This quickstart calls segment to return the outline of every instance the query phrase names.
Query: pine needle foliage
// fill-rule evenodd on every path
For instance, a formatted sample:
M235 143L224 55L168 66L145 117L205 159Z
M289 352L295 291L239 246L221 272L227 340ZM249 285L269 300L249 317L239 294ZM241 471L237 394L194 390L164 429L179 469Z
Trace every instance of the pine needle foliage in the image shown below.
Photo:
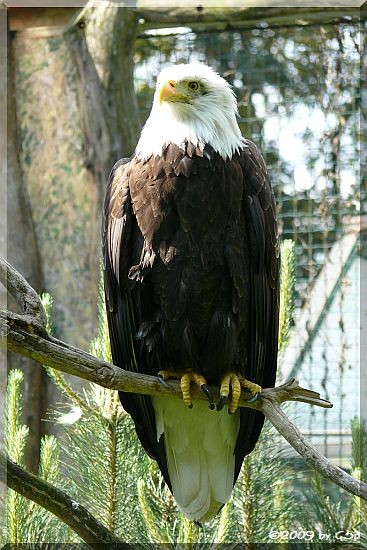
M5 404L5 430L4 434L5 438L5 447L9 458L21 465L24 465L24 452L29 430L26 426L22 424L22 396L24 381L24 376L22 371L15 369L10 372L8 379L8 383Z
M84 399L81 398L74 390L61 372L44 365L45 369L52 381L66 398L69 401L73 404L73 408L70 414L75 417L83 407L87 406ZM50 294L46 293L41 294L41 299L46 315L46 330L51 336L54 332L54 329L52 319L52 312L53 300ZM92 409L88 411L92 414L94 412Z
M12 370L9 375L5 402L4 437L4 444L6 452L10 459L24 467L24 455L29 429L22 422L22 396L24 381L24 374L19 370ZM16 543L22 542L24 527L23 519L27 509L27 501L14 491L10 490L7 492L6 509L6 522L7 536L9 541Z
M70 536L74 540L78 540L77 536L73 534L69 528L51 513L35 503L31 501L29 503L27 517L27 528L26 537L28 541L40 543L52 542L56 543L60 540L66 540ZM59 454L60 450L56 437L52 435L46 435L41 439L40 458L38 473L39 477L53 485L62 488L63 484L60 472Z
M279 324L278 353L282 354L288 342L293 322L293 316L295 297L295 272L296 266L295 245L294 241L288 239L283 241L281 244L281 260L280 283L280 301Z
M294 528L294 526L299 524L299 507L295 506L296 496L292 482L294 478L294 472L292 457L289 453L289 447L268 421L266 421L258 443L253 452L245 459L240 476L234 491L233 502L237 511L238 523L244 531L240 540L248 544L270 542L269 535L271 530L281 531Z
M10 489L7 491L6 514L6 533L2 542L17 544L27 542L58 542L61 536L64 540L68 527L43 508L26 499L16 492ZM19 370L10 370L5 401L4 438L5 450L9 458L25 468L25 454L28 441L29 429L22 422L22 396L24 381L24 374ZM57 486L61 487L61 481L59 467L59 449L55 436L44 436L41 441L40 458L38 472L39 477Z

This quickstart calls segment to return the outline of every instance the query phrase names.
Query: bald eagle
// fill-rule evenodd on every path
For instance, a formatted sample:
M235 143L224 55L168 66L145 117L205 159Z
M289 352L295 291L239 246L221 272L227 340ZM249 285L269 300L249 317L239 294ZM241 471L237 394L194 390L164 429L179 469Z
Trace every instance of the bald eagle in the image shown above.
M143 129L133 158L118 161L112 169L105 199L103 221L103 247L105 295L113 362L123 369L158 376L162 382L171 377L181 380L183 400L120 393L121 404L133 418L138 436L146 452L156 460L180 510L190 519L203 523L213 518L229 498L244 458L253 449L262 429L264 418L260 412L236 406L242 387L249 388L255 399L262 387L274 387L276 373L279 290L279 242L274 197L264 161L254 143L242 137L236 118L237 103L230 85L207 65L183 64L164 69L158 77L151 113ZM199 384L209 401L191 402L190 383ZM209 385L219 385L220 401L215 411Z

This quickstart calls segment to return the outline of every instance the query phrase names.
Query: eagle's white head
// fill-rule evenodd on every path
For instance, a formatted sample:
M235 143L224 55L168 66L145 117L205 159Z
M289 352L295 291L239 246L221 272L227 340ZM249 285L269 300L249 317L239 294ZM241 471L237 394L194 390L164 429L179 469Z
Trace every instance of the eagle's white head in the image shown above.
M210 67L200 64L180 64L163 69L158 76L152 109L149 117L144 127L136 149L136 154L139 158L146 159L152 155L157 156L161 155L163 147L170 143L174 143L180 147L184 147L185 142L189 141L202 149L207 144L211 145L224 159L231 158L234 153L244 147L244 141L237 123L236 117L238 112L236 98L229 84Z

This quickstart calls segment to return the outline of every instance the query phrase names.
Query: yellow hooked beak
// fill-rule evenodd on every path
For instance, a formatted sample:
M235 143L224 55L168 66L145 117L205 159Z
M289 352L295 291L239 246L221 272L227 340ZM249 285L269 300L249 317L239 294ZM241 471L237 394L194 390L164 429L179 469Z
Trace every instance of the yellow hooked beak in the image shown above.
M163 101L171 99L176 93L176 82L173 80L169 80L165 82L164 82L161 87L159 93L159 97L160 105Z

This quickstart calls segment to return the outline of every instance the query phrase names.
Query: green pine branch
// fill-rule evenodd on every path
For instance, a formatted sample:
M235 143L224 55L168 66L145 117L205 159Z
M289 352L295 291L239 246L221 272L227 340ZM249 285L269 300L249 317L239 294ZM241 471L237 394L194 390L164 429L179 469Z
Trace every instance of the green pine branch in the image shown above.
M280 355L284 350L288 343L293 321L293 314L295 302L295 270L296 266L295 249L295 243L291 240L286 240L281 243L281 260L280 283L280 300L279 323L278 352Z
M11 459L24 466L24 455L29 432L28 427L22 424L22 395L24 380L23 372L19 370L11 370L9 376L5 401L4 436L4 444L6 452ZM20 494L14 491L8 491L6 502L6 518L7 540L16 543L22 542L24 527L23 518L27 511L28 503Z

